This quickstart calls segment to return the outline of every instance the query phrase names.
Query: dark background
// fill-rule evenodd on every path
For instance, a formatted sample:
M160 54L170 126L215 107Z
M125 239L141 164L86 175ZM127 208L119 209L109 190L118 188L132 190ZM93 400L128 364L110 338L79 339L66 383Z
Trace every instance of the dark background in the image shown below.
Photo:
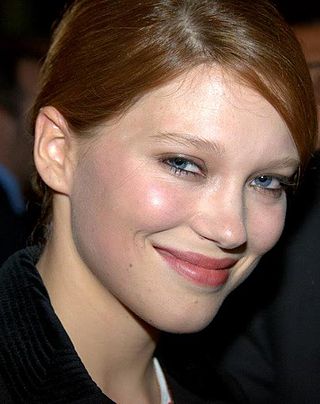
M0 37L3 38L15 39L32 37L41 38L47 38L50 34L53 24L60 16L65 5L69 1L63 0L0 0ZM274 0L274 2L289 23L293 24L306 21L312 19L319 18L320 12L319 2L306 0L302 2L289 0Z

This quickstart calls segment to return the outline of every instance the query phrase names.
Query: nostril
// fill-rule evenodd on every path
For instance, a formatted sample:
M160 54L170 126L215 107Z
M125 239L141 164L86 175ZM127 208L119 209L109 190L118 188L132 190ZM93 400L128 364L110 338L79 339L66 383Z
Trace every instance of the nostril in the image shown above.
M202 240L213 242L215 242L219 247L219 248L225 252L237 254L241 254L246 250L247 246L247 239L246 235L240 239L236 240L232 240L231 236L232 236L231 232L230 231L229 238L216 237L216 239L215 239L210 236L207 237L202 234L197 234L201 241Z
M232 250L242 246L247 243L247 213L241 189L229 189L226 187L220 197L215 193L210 199L206 194L206 198L202 198L197 212L190 220L191 226L200 239L210 241L216 243L219 248L224 248L227 250Z
M247 241L242 244L236 247L232 248L228 248L222 247L220 245L220 249L224 252L229 254L233 254L238 256L239 255L243 255L245 252L247 248Z

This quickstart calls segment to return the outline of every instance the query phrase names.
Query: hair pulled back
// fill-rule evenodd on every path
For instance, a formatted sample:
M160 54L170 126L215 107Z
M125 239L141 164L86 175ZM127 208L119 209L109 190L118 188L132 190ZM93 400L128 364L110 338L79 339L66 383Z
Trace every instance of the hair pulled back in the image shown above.
M49 105L54 106L64 117L75 136L90 136L98 125L123 113L147 92L200 64L216 65L237 76L241 82L257 91L274 106L287 124L298 150L302 165L306 164L314 148L317 128L316 113L312 85L302 51L292 31L274 7L266 0L252 2L245 0L76 0L65 13L53 36L51 45L43 65L40 81L40 90L32 111L31 122L33 131L39 108ZM38 176L38 188L42 191L44 215L50 222L52 193Z

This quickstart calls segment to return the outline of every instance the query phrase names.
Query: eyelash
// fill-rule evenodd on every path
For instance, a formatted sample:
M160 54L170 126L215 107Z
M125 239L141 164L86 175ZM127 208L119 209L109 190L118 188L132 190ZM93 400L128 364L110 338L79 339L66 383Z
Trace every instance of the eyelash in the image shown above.
M269 174L263 174L256 176L250 181L250 185L260 192L265 193L278 199L282 194L284 192L294 191L297 187L298 181L297 174L289 177L285 176ZM205 175L204 170L201 166L190 159L182 156L176 156L164 158L160 161L168 166L170 170L174 175L181 176L187 176L191 175L193 177L200 176L204 177ZM270 179L271 182L275 180L278 181L279 185L277 188L270 188L264 187L260 185L252 185L253 182L263 178ZM178 167L174 165L177 164L177 161L184 164L189 165L196 167L196 171L191 171L184 168Z
M259 191L259 192L266 193L276 198L280 198L280 196L284 193L282 192L288 193L289 191L293 191L296 189L297 185L297 176L296 174L290 177L278 175L264 174L263 175L257 176L253 178L250 184L253 187ZM274 180L278 181L279 185L278 187L274 188L270 188L264 187L260 185L252 185L252 183L256 180L263 179L261 178L270 179L272 183Z
M175 157L170 157L162 159L162 162L168 166L169 166L170 170L174 175L181 176L185 176L192 175L193 177L198 176L204 176L202 168L196 163L190 159L180 156L173 156ZM176 164L178 160L182 163L191 165L195 167L196 171L187 170L184 168L178 167L173 164Z

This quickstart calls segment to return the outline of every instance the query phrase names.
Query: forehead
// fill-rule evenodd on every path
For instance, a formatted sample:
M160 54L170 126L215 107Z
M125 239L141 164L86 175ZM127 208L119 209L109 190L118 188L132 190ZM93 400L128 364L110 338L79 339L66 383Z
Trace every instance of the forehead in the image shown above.
M176 126L188 129L195 133L200 130L210 133L213 129L213 124L216 129L222 126L231 128L243 126L247 131L254 127L260 126L259 133L272 130L275 134L281 132L291 136L284 121L272 105L259 94L247 86L243 85L238 77L224 72L218 67L199 66L161 87L149 93L136 104L128 115L134 116L138 119L144 117L145 121L165 126L169 124L173 130Z
M297 151L285 122L271 104L255 91L240 83L239 79L231 74L224 73L220 68L209 66L200 66L180 76L168 83L148 93L138 101L123 115L112 122L107 122L100 132L110 152L113 144L121 144L122 150L136 149L145 144L152 145L155 139L159 142L164 134L169 134L171 139L191 138L197 143L218 145L218 149L227 151L228 158L239 160L244 160L253 155L257 161L262 156L267 160L272 154L285 155L297 158Z

